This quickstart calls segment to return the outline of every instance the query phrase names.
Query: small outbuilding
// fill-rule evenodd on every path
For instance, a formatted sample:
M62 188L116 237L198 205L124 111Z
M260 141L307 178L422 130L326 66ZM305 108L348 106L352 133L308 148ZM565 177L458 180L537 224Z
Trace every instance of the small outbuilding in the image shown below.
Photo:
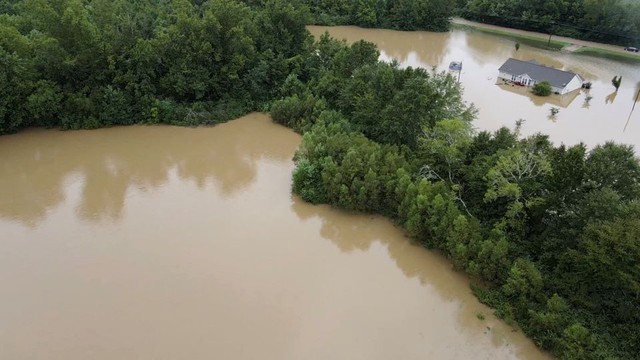
M533 86L538 82L546 81L550 83L554 93L565 94L581 88L583 83L583 79L579 75L569 71L565 71L543 65L534 60L525 61L509 58L499 69L499 73L498 77L508 82L523 86Z

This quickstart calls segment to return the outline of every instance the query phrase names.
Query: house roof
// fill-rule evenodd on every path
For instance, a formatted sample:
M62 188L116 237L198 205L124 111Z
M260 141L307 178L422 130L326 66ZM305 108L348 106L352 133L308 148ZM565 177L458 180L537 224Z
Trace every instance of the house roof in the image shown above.
M526 74L536 82L547 81L554 87L559 88L564 88L574 77L579 75L572 72L560 70L542 65L535 61L536 60L525 61L509 58L499 69L500 72L518 76Z

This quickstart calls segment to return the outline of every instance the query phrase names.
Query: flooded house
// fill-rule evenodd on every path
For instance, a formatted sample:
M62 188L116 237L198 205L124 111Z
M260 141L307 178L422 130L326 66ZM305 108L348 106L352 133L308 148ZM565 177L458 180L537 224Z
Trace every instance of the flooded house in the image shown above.
M524 61L512 58L509 58L499 69L499 73L498 78L503 80L508 83L512 83L522 86L533 86L539 82L546 81L550 83L554 93L561 94L565 94L581 88L584 81L578 74L568 71L566 71L543 65L534 60Z

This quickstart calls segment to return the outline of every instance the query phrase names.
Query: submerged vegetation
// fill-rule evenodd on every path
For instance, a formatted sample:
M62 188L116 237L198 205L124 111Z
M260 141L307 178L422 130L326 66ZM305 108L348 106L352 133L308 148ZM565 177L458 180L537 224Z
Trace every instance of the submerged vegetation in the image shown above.
M518 128L476 133L471 125L476 110L463 102L460 86L450 75L379 62L375 45L362 41L349 45L325 35L314 42L304 28L312 13L301 4L282 0L253 1L217 0L205 1L51 0L0 1L0 109L0 133L13 132L30 125L76 129L136 123L193 125L216 123L252 110L270 109L274 120L303 134L293 177L293 191L311 203L326 203L348 210L384 214L403 226L421 245L444 252L457 268L473 276L476 294L507 320L516 322L538 345L565 359L631 359L640 351L640 165L631 146L607 143L589 150L583 145L555 146L542 134L521 138Z
M541 81L543 82L536 83L532 88L532 92L534 95L541 96L548 96L552 94L552 88L551 84L547 81Z

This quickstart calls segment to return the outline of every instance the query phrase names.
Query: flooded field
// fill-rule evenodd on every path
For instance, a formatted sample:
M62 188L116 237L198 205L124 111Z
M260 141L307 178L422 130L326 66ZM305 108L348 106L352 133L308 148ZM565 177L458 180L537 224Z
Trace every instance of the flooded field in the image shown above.
M266 115L254 114L213 128L123 127L86 131L33 130L0 138L0 359L95 359L384 359L547 359L529 340L493 317L490 310L476 301L464 276L452 271L448 261L414 244L388 221L380 217L348 214L322 206L311 206L290 194L292 159L301 137L271 122Z
M328 27L312 26L308 28L316 38L327 30L333 37L353 42L362 39L378 44L382 59L388 61L395 59L405 66L435 68L440 71L447 71L451 61L463 62L459 80L465 89L464 98L475 105L480 110L475 125L479 130L494 130L502 126L513 127L517 120L525 119L522 133L526 135L540 132L549 135L554 143L574 144L582 142L591 147L609 140L640 146L640 105L629 117L637 93L640 89L640 65L601 59L568 52L544 50L523 45L516 51L514 41L489 34L456 30L446 33L408 32L350 27ZM562 96L556 95L544 98L534 96L525 88L497 84L498 68L510 57L527 61L533 59L544 65L575 72L594 85L590 91L580 90ZM616 92L610 81L615 76L622 76L621 88ZM550 112L553 106L560 111L553 117ZM624 131L628 119L630 123Z

